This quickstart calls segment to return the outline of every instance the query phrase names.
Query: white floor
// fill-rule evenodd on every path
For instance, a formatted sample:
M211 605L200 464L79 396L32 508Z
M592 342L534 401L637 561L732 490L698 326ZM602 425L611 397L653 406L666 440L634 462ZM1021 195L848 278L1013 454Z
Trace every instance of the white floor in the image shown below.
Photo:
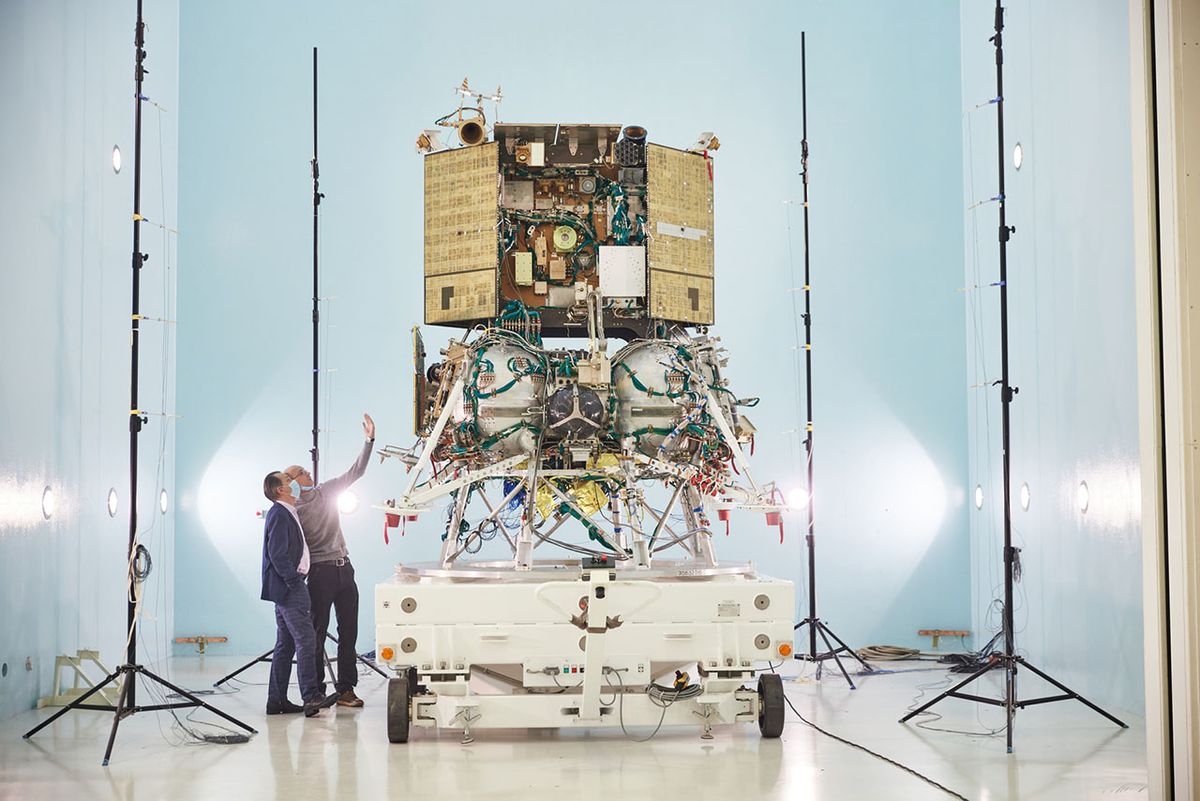
M316 718L263 715L267 667L260 665L242 676L249 682L236 693L206 699L260 731L244 745L176 745L169 713L141 714L122 722L110 767L99 766L112 718L102 712L74 711L26 742L20 735L50 712L30 712L0 723L0 799L257 799L450 798L572 801L576 799L719 799L729 801L760 799L944 799L952 797L895 767L817 733L789 713L783 738L762 741L755 726L719 727L714 740L701 741L698 728L663 729L650 743L633 743L617 731L481 731L473 745L461 746L457 733L416 730L406 746L387 743L384 720L385 680L367 672L358 686L365 708L328 710ZM827 673L820 683L801 676L784 684L799 712L824 728L904 763L970 799L1122 800L1147 798L1142 720L1128 718L1131 728L1122 731L1077 703L1055 703L1019 712L1014 756L1005 754L1004 738L931 731L897 723L923 685L940 683L945 673L921 671L862 677L857 692ZM226 657L176 658L170 668L172 679L191 689L206 687L244 660ZM928 725L976 731L1000 724L1001 711L952 698L939 705L944 718ZM898 671L926 666L918 662L880 665Z

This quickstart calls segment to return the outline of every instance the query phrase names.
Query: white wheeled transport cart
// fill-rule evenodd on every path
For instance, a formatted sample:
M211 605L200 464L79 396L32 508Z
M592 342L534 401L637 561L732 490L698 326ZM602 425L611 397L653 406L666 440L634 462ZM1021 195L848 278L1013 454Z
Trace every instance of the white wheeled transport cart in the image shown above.
M377 658L395 674L388 689L387 728L390 742L407 742L411 726L458 729L469 743L475 730L494 728L630 727L696 725L708 739L715 724L756 723L764 737L779 737L783 727L785 701L779 675L758 670L766 661L781 661L791 654L793 583L757 575L750 565L698 567L692 562L657 562L651 569L639 569L599 557L534 564L531 570L515 572L509 563L439 566L399 566L393 579L376 587Z

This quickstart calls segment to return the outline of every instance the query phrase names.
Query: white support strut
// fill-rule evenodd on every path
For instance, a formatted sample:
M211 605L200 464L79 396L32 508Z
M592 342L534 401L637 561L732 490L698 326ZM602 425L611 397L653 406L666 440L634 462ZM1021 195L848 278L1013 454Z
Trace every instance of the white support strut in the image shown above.
M442 433L452 414L461 399L465 384L464 376L460 376L455 382L449 393L439 416L430 434L426 439L424 447L417 462L410 471L410 481L401 499L406 501L412 494L424 469L428 467L432 460L432 455L438 444Z
M759 489L753 478L748 461L713 392L710 388L706 393L708 411L715 421L743 476L757 494Z

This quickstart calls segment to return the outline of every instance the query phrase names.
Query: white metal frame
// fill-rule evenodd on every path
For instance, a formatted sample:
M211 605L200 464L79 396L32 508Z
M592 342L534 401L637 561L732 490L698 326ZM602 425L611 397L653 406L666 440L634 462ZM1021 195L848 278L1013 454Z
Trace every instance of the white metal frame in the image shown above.
M750 464L715 393L708 389L704 402L735 462L742 483L732 480L720 489L720 498L701 494L690 482L700 473L692 464L674 463L639 453L628 442L615 467L544 470L526 455L509 456L484 467L465 469L459 474L432 476L422 484L445 429L464 392L464 376L458 376L429 435L423 441L419 457L410 470L406 490L400 498L374 508L393 514L414 515L431 511L431 502L456 493L447 532L456 531L473 497L479 497L489 510L462 544L453 535L445 538L441 554L442 567L449 567L461 556L483 525L492 522L522 489L531 493L543 485L592 528L619 560L628 557L640 568L652 567L655 552L678 546L698 563L712 568L717 562L708 516L719 509L741 508L752 511L779 512L783 507L775 502L774 484L758 485L751 474ZM622 488L611 500L611 518L585 513L572 497L542 478L573 475L608 474ZM678 535L666 521L671 508L659 514L646 504L639 483L646 475L667 476L675 483L670 505L681 499L687 530ZM513 552L513 569L523 571L531 569L536 548L550 541L528 516L513 538L504 533ZM484 490L486 482L507 480L517 482L494 507ZM653 535L647 536L641 524L648 514L654 519ZM665 544L656 545L657 537L665 532L669 538Z

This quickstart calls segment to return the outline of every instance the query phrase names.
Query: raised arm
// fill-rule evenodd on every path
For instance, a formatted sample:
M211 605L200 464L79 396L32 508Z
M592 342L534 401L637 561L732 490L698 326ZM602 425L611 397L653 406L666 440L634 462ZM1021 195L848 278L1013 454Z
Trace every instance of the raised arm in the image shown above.
M367 438L357 459L347 472L332 479L322 482L322 488L332 493L338 493L345 490L365 474L366 467L372 451L375 437L375 425L369 414L364 414L363 428Z

